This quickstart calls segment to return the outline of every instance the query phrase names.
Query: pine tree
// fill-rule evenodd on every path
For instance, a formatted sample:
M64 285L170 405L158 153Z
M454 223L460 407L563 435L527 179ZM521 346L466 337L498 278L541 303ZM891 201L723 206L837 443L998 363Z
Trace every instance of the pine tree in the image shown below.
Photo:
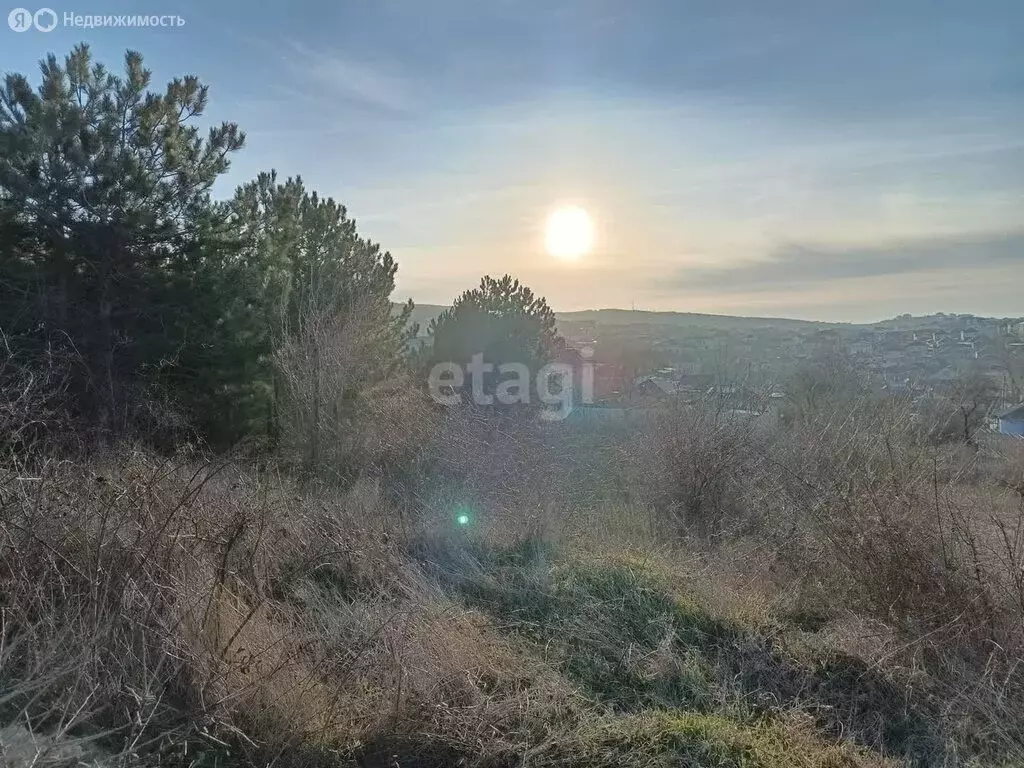
M167 330L186 326L178 315L184 306L173 295L195 268L201 233L212 215L209 191L216 178L228 169L228 156L244 144L244 136L232 122L212 128L204 139L195 123L207 104L207 88L193 75L171 81L162 93L148 91L152 77L136 51L126 53L123 78L92 62L88 46L80 45L60 64L52 54L41 65L43 82L36 91L22 74L7 75L0 96L0 235L5 248L1 274L0 327L39 349L61 345L73 360L73 379L81 414L106 436L124 427L142 371L173 353L182 340L168 336Z
M428 331L433 340L428 362L432 364L444 362L467 366L475 355L482 355L482 362L496 366L493 372L483 377L480 390L489 395L495 391L501 380L499 366L515 363L524 365L533 377L542 367L553 359L563 344L555 329L555 315L542 296L537 298L529 288L510 276L506 275L498 279L485 275L477 288L466 291L457 298L452 306L432 321Z
M279 353L286 349L290 366L296 364L297 349L304 349L302 365L325 365L323 345L332 343L343 325L347 334L358 334L358 354L350 349L345 365L346 390L350 397L362 388L393 373L404 361L411 304L393 314L391 301L397 265L390 253L357 234L356 223L341 204L307 190L299 177L280 183L275 172L268 172L238 189L228 206L230 224L241 246L231 265L244 275L238 284L249 286L245 300L237 299L228 314L237 335L243 328L257 363L238 402L247 404L250 419L264 421L273 437L279 429L279 411L283 395L280 366L284 361ZM308 405L319 407L320 395L306 393L316 401ZM324 371L321 376L338 376L339 371Z
M67 369L67 405L102 437L115 436L138 419L141 406L165 400L215 442L231 442L251 432L276 432L280 425L280 349L319 348L344 324L350 336L356 327L345 318L358 317L359 361L345 360L346 392L352 393L391 374L403 362L410 306L395 315L390 300L397 266L391 255L359 235L344 206L306 190L300 178L279 182L272 171L239 188L230 201L213 203L209 191L245 138L234 123L225 123L201 136L196 123L207 103L207 87L191 76L173 80L161 94L150 91L151 76L138 53L128 51L120 78L92 61L88 46L80 45L60 64L52 54L42 64L42 84L35 91L23 75L7 75L0 96L0 325L6 345L23 358L59 362ZM340 366L336 353L326 364ZM339 381L337 370L322 373Z

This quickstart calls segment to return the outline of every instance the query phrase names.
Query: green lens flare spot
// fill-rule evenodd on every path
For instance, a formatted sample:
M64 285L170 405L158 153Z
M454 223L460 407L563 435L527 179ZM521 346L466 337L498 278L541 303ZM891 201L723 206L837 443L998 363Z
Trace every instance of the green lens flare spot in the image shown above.
M460 526L465 526L469 524L470 518L468 514L460 514L456 516L456 523Z

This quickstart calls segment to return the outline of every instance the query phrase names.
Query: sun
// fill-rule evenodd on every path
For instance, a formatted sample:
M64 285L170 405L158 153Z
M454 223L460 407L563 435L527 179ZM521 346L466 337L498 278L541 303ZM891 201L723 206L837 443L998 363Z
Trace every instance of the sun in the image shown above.
M561 259L576 259L590 251L594 240L594 229L592 219L584 209L574 206L558 208L547 219L545 230L545 244L547 253L553 257Z

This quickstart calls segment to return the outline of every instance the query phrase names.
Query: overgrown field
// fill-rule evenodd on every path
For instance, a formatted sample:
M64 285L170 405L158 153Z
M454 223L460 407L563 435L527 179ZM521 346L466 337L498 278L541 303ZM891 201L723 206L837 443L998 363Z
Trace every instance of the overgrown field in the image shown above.
M687 411L667 414L658 429L642 435L577 433L564 426L498 431L462 426L480 439L456 466L442 455L413 487L367 476L345 487L296 482L250 460L211 462L195 454L164 458L130 447L86 460L5 465L0 483L1 737L8 765L329 766L762 766L1017 765L1024 757L1022 727L1020 524L1019 456L982 450L965 454L906 444L889 456L877 423L864 418L806 435L754 434L741 424ZM482 471L512 464L518 483L502 483Z

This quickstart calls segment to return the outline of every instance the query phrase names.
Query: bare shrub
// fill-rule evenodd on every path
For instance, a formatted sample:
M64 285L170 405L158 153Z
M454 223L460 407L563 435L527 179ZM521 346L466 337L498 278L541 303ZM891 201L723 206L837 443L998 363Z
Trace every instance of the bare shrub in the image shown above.
M789 609L794 616L863 617L892 629L891 642L878 652L877 665L920 690L960 744L984 744L1002 754L1024 752L1024 674L1018 661L1024 654L1024 507L1012 457L956 446L921 444L918 427L906 402L862 396L835 408L822 408L783 429L767 433L716 418L715 414L695 408L671 411L646 438L639 475L654 506L688 536L688 547L722 567L744 573L732 583L774 585L777 595L799 598ZM708 545L737 552L733 561L708 556Z
M750 418L704 404L689 405L679 402L664 407L646 432L641 433L633 448L631 458L644 501L657 509L676 534L695 533L704 536L720 536L728 529L742 528L750 520L752 499L750 494L759 490L754 482L763 473L761 449L766 438L757 423Z
M32 357L17 349L0 328L0 455L19 455L22 459L41 456L45 451L66 453L77 445L76 428L73 419L70 367L72 363L66 350L50 345L43 354Z
M914 445L909 414L899 407L865 403L841 421L813 424L793 435L785 455L776 460L782 477L786 480L794 519L822 543L830 566L838 565L856 589L867 613L901 625L910 633L941 632L952 626L954 634L968 633L979 643L1020 642L996 627L1020 611L994 595L1005 574L1020 566L1020 562L998 564L997 551L1005 550L1018 516L1014 499L987 478L975 474L976 453L943 453Z
M957 442L973 444L996 409L999 399L999 389L992 379L976 372L955 378L944 390L921 399L917 407L917 426L924 439L934 444Z
M839 429L827 424L797 437L795 453L800 457L790 468L795 521L817 545L816 556L788 564L791 570L815 570L823 590L831 591L834 608L873 617L896 629L899 640L878 662L926 671L935 706L965 743L996 743L1016 754L1024 748L1024 680L1018 663L1024 648L1024 607L1017 588L1024 565L1021 537L1024 515L1019 496L998 487L991 477L976 473L977 453L918 447L913 439L907 413L880 411L854 414ZM985 722L1000 722L1000 728L982 727Z
M391 351L384 340L390 333L390 305L369 298L343 313L310 312L303 316L301 330L285 337L274 354L277 373L282 447L307 472L350 481L364 471L394 467L413 458L414 449L428 439L431 412L429 401L400 373L393 370Z

